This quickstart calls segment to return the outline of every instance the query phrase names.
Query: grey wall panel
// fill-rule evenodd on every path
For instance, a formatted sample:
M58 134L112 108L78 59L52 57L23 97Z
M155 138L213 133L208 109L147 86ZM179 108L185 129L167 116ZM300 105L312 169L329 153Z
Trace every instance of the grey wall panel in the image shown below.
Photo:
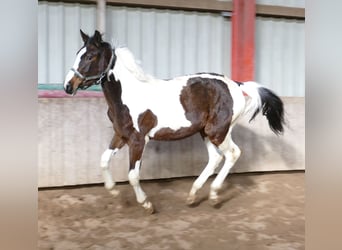
M96 7L89 5L69 4L53 3L39 2L38 11L38 82L47 84L62 83L66 73L72 65L75 59L75 54L82 44L79 32L80 29L89 30L94 30L96 23Z
M38 7L38 61L38 82L46 83L50 83L48 81L48 70L47 66L49 61L48 60L48 56L49 52L48 47L49 42L48 41L48 31L47 33L48 25L48 8L49 8L48 4L44 3L40 3Z
M257 5L258 4L271 5L281 6L292 7L305 8L305 0L256 0Z
M105 39L118 46L128 46L142 66L146 72L161 78L170 78L175 76L197 72L208 71L222 73L230 76L231 60L231 21L217 14L182 11L119 7L107 6L107 15ZM256 43L255 74L256 80L272 88L279 94L285 96L304 96L305 89L304 60L304 21L257 17L256 24ZM38 43L39 83L62 83L66 73L72 65L75 58L75 54L82 44L78 29L82 28L86 33L93 33L96 26L96 6L90 5L40 2L38 16L39 22Z
M128 46L138 60L141 61L144 70L149 73L161 78L169 78L184 74L188 74L201 71L214 71L230 75L230 59L229 54L224 58L222 54L222 50L229 51L230 47L230 21L217 14L179 11L133 8L117 7L107 6L107 28L106 39L112 41L119 46L121 45Z
M48 66L49 77L49 81L54 83L59 82L60 75L64 73L63 67L64 57L63 53L64 49L64 35L63 37L64 31L64 7L59 5L52 5L48 10L48 18L47 22L49 26L47 31L48 33L48 47L49 55L48 53L49 62L60 62L58 63L49 63Z
M106 32L104 38L118 46L127 46L141 63L146 72L161 78L169 78L184 74L188 74L200 71L213 71L230 75L230 55L223 56L222 51L229 52L230 48L230 21L218 14L163 10L107 6ZM39 2L39 30L38 34L39 56L39 83L62 83L66 73L72 65L75 58L75 54L82 44L79 33L79 28L83 29L86 33L93 34L96 26L96 6L75 4Z
M39 126L38 161L38 183L39 187L98 183L103 182L100 165L101 154L108 146L113 134L113 130L106 114L107 105L103 98L74 98L39 98L39 113L38 122ZM234 129L232 135L234 140L242 151L242 155L232 170L234 172L270 171L305 169L305 147L304 98L298 97L282 98L287 108L287 119L289 126L285 131L284 136L276 136L269 129L266 118L260 115L253 123L248 122L249 116L244 117ZM141 175L141 179L152 179L199 175L207 162L208 158L204 144L198 134L183 140L166 142L151 141L144 152ZM127 181L128 167L128 150L125 146L113 158L110 164L114 179L118 181Z
M257 81L267 86L268 86L282 96L305 96L305 50L304 46L305 42L304 27L304 21L257 17L256 22L256 32L255 77Z

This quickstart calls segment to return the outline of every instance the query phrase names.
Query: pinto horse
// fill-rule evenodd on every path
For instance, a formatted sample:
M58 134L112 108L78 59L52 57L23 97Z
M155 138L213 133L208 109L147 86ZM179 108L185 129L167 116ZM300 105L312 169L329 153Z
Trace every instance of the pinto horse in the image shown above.
M274 133L279 134L283 133L284 117L283 103L280 98L270 90L254 82L236 82L223 75L212 73L200 73L182 76L167 80L158 79L145 73L136 62L132 53L126 47L114 48L108 43L102 40L101 34L97 31L91 37L80 30L84 44L78 52L73 66L66 76L64 87L67 94L75 95L78 89L85 89L95 84L101 84L102 89L108 106L108 116L113 125L114 135L108 147L101 156L101 166L103 173L105 187L115 196L119 193L116 189L109 168L109 164L112 156L126 144L129 148L129 168L128 179L134 190L137 200L150 214L154 211L152 203L148 199L139 182L142 157L145 146L150 139L164 141L181 139L199 133L202 137L208 151L209 160L205 168L193 184L187 199L189 205L196 203L196 194L224 159L224 164L212 183L210 188L209 199L213 205L220 204L218 193L230 170L241 154L239 147L233 142L231 132L239 117L248 112L252 113L250 121L261 111L268 121L270 128Z

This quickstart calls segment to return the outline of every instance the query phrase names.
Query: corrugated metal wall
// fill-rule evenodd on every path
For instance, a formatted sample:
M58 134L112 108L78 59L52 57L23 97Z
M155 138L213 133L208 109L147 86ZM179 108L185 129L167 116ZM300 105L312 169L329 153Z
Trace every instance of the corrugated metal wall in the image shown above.
M140 60L145 71L161 78L169 78L179 75L205 71L221 72L230 75L230 29L229 20L217 14L164 10L119 7L107 6L107 30L104 40L111 41L115 44L128 46L138 60ZM96 24L96 7L91 5L46 3L46 1L39 4L39 14L38 18L39 26L38 38L39 50L39 73L38 77L39 83L62 83L66 73L75 60L75 54L82 44L79 32L80 27L89 34L93 34Z
M142 63L144 70L149 73L161 78L169 78L181 75L204 71L222 73L230 76L231 60L231 20L218 14L183 11L148 9L107 6L107 31L105 35L105 39L117 45L126 45ZM275 18L265 18L257 17L256 24L256 65L255 80L270 87L279 94L283 96L304 96L305 88L304 61L304 21ZM96 6L90 5L39 2L38 19L39 24L38 33L38 61L39 65L38 82L47 84L62 83L66 73L73 63L76 52L82 44L78 29L82 28L85 32L92 34L96 26Z
M58 3L52 3L40 2L38 7L38 79L39 83L62 83L67 70L72 66L76 53L80 47L81 43L81 39L79 35L79 31L80 27L86 30L94 30L96 22L96 7L89 5L70 4Z
M273 5L279 6L294 7L305 8L305 0L256 0L256 4Z
M142 62L143 67L147 72L162 78L168 78L180 75L203 71L223 72L226 74L230 74L230 60L229 56L230 44L230 28L229 21L221 16L216 14L191 12L149 9L117 7L108 6L107 11L107 38L114 37L116 43L126 45ZM223 58L225 54L227 58Z
M305 96L305 46L304 21L289 19L256 17L255 72L255 76L256 80L269 87L277 93L283 96Z

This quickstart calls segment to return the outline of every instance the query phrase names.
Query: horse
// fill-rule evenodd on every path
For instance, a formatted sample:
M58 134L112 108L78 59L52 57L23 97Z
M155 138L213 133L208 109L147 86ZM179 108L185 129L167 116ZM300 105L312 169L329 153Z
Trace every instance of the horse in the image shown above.
M261 112L267 118L270 129L277 135L282 134L284 130L284 109L282 100L274 92L262 85L253 81L243 82L236 82L223 75L214 73L202 73L180 76L167 80L163 80L145 73L127 47L114 47L110 43L103 41L101 34L97 29L92 37L79 30L84 44L77 53L74 64L65 77L64 88L65 92L70 95L75 95L78 89L84 90L93 85L101 85L108 108L107 115L113 125L114 135L108 147L101 156L100 164L103 175L105 188L115 196L119 194L109 168L110 159L125 145L129 147L129 164L128 179L135 193L137 202L150 213L154 213L154 207L141 187L140 182L140 173L143 151L149 140L165 141L182 139L199 133L207 149L209 158L206 166L194 182L189 193L186 201L188 205L194 205L196 201L196 194L219 165L223 162L222 167L211 184L209 194L209 202L215 206L221 203L218 193L230 170L241 155L241 151L231 138L232 130L238 119L247 113L251 114L250 122Z

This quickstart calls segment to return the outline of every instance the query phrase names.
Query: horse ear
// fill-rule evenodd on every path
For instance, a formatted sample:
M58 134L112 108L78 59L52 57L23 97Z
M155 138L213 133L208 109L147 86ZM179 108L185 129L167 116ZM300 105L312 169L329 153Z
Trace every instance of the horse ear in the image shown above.
M95 30L95 34L94 35L95 41L99 43L102 42L102 37L101 33L97 30Z
M87 34L85 34L80 28L80 32L83 42L86 43L88 41L89 37Z

